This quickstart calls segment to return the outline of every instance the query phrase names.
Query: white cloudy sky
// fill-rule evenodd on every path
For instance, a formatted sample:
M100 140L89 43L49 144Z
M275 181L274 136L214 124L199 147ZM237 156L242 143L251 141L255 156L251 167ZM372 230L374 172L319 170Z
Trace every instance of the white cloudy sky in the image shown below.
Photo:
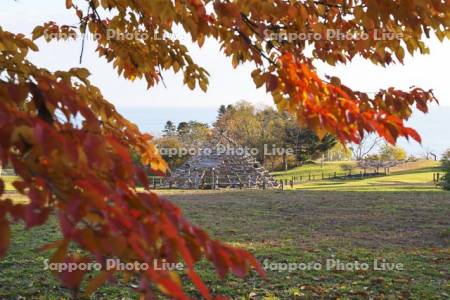
M101 88L107 99L120 106L217 106L224 103L231 103L244 99L257 103L271 104L271 97L262 89L256 90L250 75L252 65L242 66L236 70L232 68L228 59L221 55L218 46L215 42L207 42L202 49L192 47L192 54L199 64L206 68L211 74L209 91L205 93L198 91L190 91L187 87L183 86L181 76L168 73L164 74L167 89L161 84L148 91L144 82L130 83L120 78L104 60L98 58L93 50L94 42L88 42L82 66L89 68L93 74L92 81ZM450 42L442 44L435 40L429 42L432 51L431 55L408 58L405 65L397 65L386 69L358 59L346 66L330 67L323 65L319 65L319 72L340 76L346 84L363 91L375 91L380 88L392 86L403 88L407 88L412 85L420 86L426 89L433 88L443 105L450 105L450 90L448 81ZM65 10L64 0L2 0L0 6L0 25L7 29L16 32L30 33L34 26L49 20L54 20L62 24L73 24L77 21L72 12ZM51 69L65 69L79 65L78 60L82 41L47 44L39 41L41 52L37 55L30 56L33 62Z
M259 104L272 104L271 96L262 89L256 90L250 75L252 65L241 66L237 70L232 68L229 60L222 55L217 44L209 40L201 50L192 46L192 57L211 74L209 90L205 94L199 90L191 91L183 85L181 76L168 73L164 74L167 89L161 84L147 91L145 82L129 82L118 77L117 73L93 51L94 44L88 40L82 65L91 71L93 83L100 87L106 98L113 103L134 122L144 128L152 118L152 125L145 129L154 132L163 127L164 120L182 118L183 120L196 119L206 122L213 117L210 112L206 117L205 112L214 110L196 110L195 107L217 107L221 104L233 103L243 99ZM450 145L450 134L446 128L450 128L450 121L447 116L450 111L450 86L448 73L450 69L450 42L440 43L435 39L428 42L432 54L424 56L407 57L405 65L397 65L386 68L375 66L368 62L356 60L350 64L333 67L322 65L318 66L319 73L337 75L349 86L368 92L392 86L405 89L413 85L419 86L425 89L433 89L441 104L441 108L433 107L431 113L424 116L420 114L415 115L409 124L420 132L424 140L423 147L434 149L440 153ZM29 34L35 26L50 20L63 24L76 24L77 20L71 11L65 10L65 0L0 0L0 26L7 30ZM34 63L52 70L79 67L79 60L81 41L46 44L39 40L40 53L29 56ZM424 150L419 144L401 141L400 144L416 155ZM178 107L177 112L171 114L167 107Z

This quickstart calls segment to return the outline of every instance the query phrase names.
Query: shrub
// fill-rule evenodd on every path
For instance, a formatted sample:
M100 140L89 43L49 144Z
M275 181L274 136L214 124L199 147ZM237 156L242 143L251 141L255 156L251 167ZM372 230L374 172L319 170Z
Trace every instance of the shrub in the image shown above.
M445 174L442 181L442 187L446 190L450 190L450 149L448 149L444 154L442 160L442 166L444 170Z

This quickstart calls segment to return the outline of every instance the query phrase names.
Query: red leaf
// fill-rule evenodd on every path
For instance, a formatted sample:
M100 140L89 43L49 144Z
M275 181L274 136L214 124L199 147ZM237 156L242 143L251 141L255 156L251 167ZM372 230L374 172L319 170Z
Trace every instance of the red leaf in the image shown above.
M43 207L37 207L36 205L30 204L25 207L25 220L27 228L29 228L41 225L45 223L45 222L48 218L50 212L50 208L46 207L42 208Z
M278 77L272 74L269 74L266 83L266 88L267 92L271 92L277 88L278 86Z
M144 189L149 190L149 184L147 175L143 169L139 167L136 167L136 172L137 176L144 188Z
M10 228L9 223L6 219L2 219L1 221L0 219L0 258L4 256L5 255L10 244Z
M9 211L12 216L15 219L13 220L24 219L25 217L25 207L27 207L23 204L15 204L17 205L12 205L12 206Z
M203 297L207 299L212 299L208 289L205 285L201 279L196 272L192 270L188 270L188 275L191 280L197 288Z
M84 276L87 270L81 270L77 267L75 270L64 270L58 273L58 276L62 283L68 288L74 290L78 290L80 286ZM72 266L79 266L88 262L87 258L83 258L75 256L70 256L65 259L64 262L68 267Z
M418 132L411 128L405 128L405 133L408 134L406 135L411 137L419 143L423 143L422 142L421 136L418 133Z
M66 214L62 212L60 212L59 215L59 221L62 234L63 232L64 237L70 237L72 234L73 230L73 226Z
M25 189L28 185L25 182L21 181L14 181L12 184L16 190L23 194Z

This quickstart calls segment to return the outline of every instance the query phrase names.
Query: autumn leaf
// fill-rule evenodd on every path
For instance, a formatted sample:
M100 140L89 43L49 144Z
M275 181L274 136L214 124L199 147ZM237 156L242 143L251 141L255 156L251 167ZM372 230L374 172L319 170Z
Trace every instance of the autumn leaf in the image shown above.
M87 298L88 297L89 297L99 288L110 278L111 274L112 273L108 271L105 271L101 272L90 280L89 281L86 287L84 292Z
M6 219L0 219L0 257L1 259L5 255L10 244L10 233L11 235L9 223Z
M277 76L270 74L269 73L266 84L267 90L267 92L271 92L275 90L277 88L278 84L278 80Z

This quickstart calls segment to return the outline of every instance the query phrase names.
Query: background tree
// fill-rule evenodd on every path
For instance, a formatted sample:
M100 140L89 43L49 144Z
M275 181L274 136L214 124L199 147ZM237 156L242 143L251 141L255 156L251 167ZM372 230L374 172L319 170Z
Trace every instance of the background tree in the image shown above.
M326 135L321 139L310 130L301 127L295 119L287 114L279 112L270 107L263 107L258 109L251 103L244 101L240 101L230 109L227 109L224 114L219 114L218 118L214 125L215 129L225 134L241 145L258 149L258 156L257 158L260 162L265 163L266 157L266 150L270 150L273 148L279 148L283 149L292 148L295 152L294 160L300 163L317 158L326 151L336 144L336 139L330 135ZM283 165L286 170L288 167L288 158L285 151L282 155ZM273 166L274 155L270 155L271 162Z
M177 128L177 133L178 137L183 145L188 148L193 148L198 147L202 145L207 142L210 137L210 129L208 124L196 121L192 121L186 122L180 122Z
M378 148L382 142L382 138L374 134L369 134L364 137L360 142L361 143L351 143L349 144L349 148L351 151L355 160L361 160L363 159Z
M438 156L436 154L435 155L436 151L429 147L423 147L422 149L422 153L423 153L422 157L427 160L431 159L436 161L438 158Z
M283 132L284 122L285 122L281 114L274 109L270 107L265 107L258 110L255 115L257 124L257 128L259 129L259 136L256 143L253 146L259 150L258 153L259 153L258 160L264 165L266 161L266 158L270 158L270 162L272 170L274 169L276 155L272 155L274 154L269 151L274 147L282 147L284 144L284 130Z
M445 174L443 178L442 185L442 187L446 190L450 190L450 149L448 149L443 155L441 160L443 169L444 169Z
M218 118L214 125L216 129L235 141L241 145L250 146L250 147L256 144L256 140L259 135L259 124L256 118L256 109L254 105L246 101L240 101L228 108L224 115L218 117Z
M162 156L167 163L170 169L176 168L180 166L188 159L188 155L180 152L185 148L183 144L180 140L178 136L164 136L155 140L154 142L158 147Z
M342 141L359 142L369 132L376 132L392 144L400 137L411 137L420 142L420 136L403 122L412 115L412 105L424 112L435 98L432 92L415 87L406 92L390 87L371 95L346 87L337 77L319 78L313 65L319 61L333 65L338 62L345 63L358 56L384 66L403 61L406 51L428 53L424 40L432 34L443 40L450 28L450 3L446 1L384 1L382 5L374 1L305 1L261 0L211 1L207 0L159 1L66 0L65 5L77 16L80 32L94 34L97 54L112 64L119 74L129 80L144 79L150 88L161 80L163 70L181 72L186 85L193 90L197 86L206 91L208 83L208 73L191 59L187 47L170 34L177 27L190 35L192 42L201 47L207 38L218 41L224 54L231 57L233 66L250 62L254 64L252 75L257 87L264 86L271 93L279 109L296 115L298 123L313 130L321 139L328 131ZM125 120L88 80L89 72L84 69L50 72L35 66L27 60L28 51L38 51L37 46L27 38L0 29L0 156L3 165L10 161L20 178L15 184L16 189L30 199L29 204L17 204L2 198L0 202L0 257L5 254L9 244L10 220L23 220L29 228L45 223L50 213L56 211L59 217L63 239L46 247L56 249L53 261L103 260L108 257L152 263L154 259L183 260L187 267L186 274L205 299L214 298L195 272L194 265L203 255L212 262L222 277L230 270L236 275L245 276L250 266L260 267L247 252L228 247L208 238L206 233L188 223L177 208L164 199L149 191L141 192L136 189L136 177L148 188L144 172L132 164L129 148L134 149L153 170L164 172L166 165L157 153L150 136L140 133L136 126ZM177 275L173 272L148 270L135 273L140 279L140 293L149 299L154 297L154 290L158 289L172 298L187 299ZM329 29L344 32L369 33L368 40L282 40L272 35L308 32L322 34ZM33 29L33 39L45 37L48 42L74 33L73 26L49 22ZM60 276L66 286L77 292L83 277L64 274ZM385 30L404 33L400 39L378 41L374 33ZM67 251L72 242L91 253L95 258L73 256ZM88 284L88 291L92 291L113 275L102 273ZM149 37L129 40L107 37L109 31ZM0 195L5 184L0 180ZM82 124L75 124L77 118L82 118Z
M285 143L286 147L291 147L295 150L296 160L300 164L309 160L315 159L336 145L337 141L331 134L325 134L321 139L313 132L307 128L303 128L297 123L296 119L285 114L284 113L285 121Z
M171 120L167 121L165 125L163 130L162 131L164 137L172 137L176 135L177 131L177 129L175 125Z
M225 105L221 105L218 110L218 118L222 117L227 111L227 107Z
M404 149L399 146L395 146L387 144L385 144L380 148L379 152L379 156L380 160L389 161L399 161L406 160L407 158L407 153Z
M339 161L350 160L352 157L352 152L346 144L342 143L335 143L337 144L327 151L326 150L325 159L329 161Z

